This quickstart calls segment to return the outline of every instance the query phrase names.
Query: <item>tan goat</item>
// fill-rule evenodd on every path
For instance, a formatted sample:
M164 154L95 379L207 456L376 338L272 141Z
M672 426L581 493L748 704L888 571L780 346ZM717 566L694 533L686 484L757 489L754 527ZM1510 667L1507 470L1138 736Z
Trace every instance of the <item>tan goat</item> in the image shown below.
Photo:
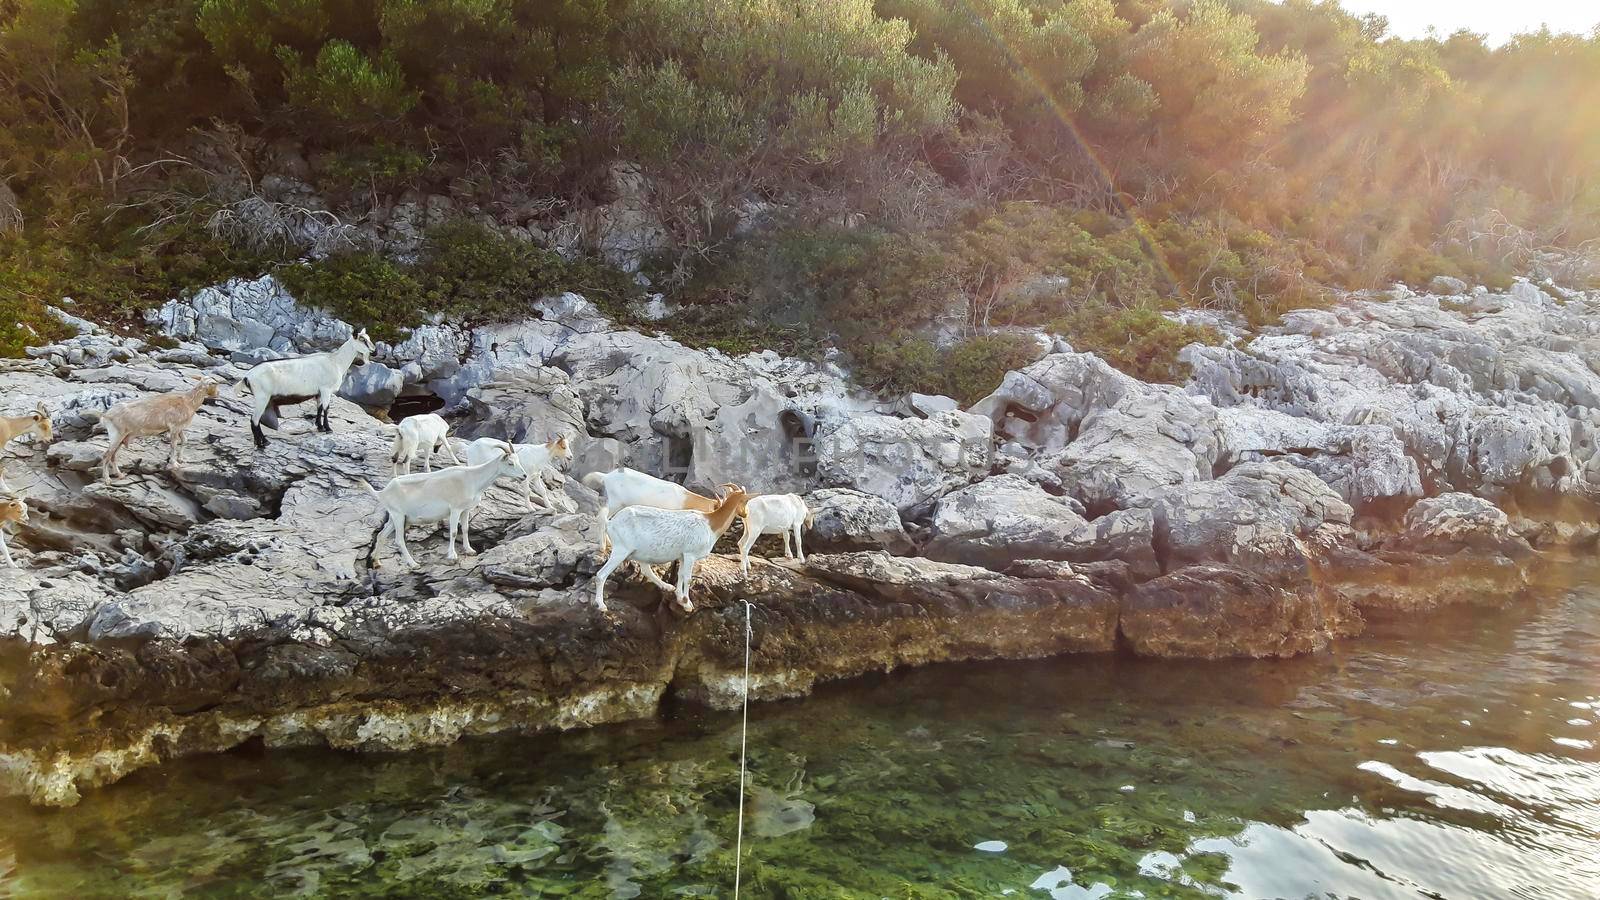
M11 497L0 497L0 557L8 567L17 568L5 542L3 527L8 522L24 523L28 521L27 507L23 499Z
M170 442L168 465L172 469L178 465L182 435L205 400L218 396L219 382L211 378L203 378L189 390L137 398L122 402L110 408L102 417L99 424L112 440L101 462L102 480L121 476L122 472L116 468L115 458L121 447L132 438L166 434Z
M52 424L48 411L41 401L33 413L21 416L0 416L0 452L11 439L36 431L45 443L52 439ZM8 489L5 482L2 462L0 462L0 490Z

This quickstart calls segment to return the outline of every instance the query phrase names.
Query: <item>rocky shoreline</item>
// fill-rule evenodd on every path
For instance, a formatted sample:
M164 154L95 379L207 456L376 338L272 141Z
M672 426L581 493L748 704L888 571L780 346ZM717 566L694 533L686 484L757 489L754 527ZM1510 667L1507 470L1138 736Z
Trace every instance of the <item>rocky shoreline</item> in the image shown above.
M200 410L175 473L157 443L131 446L124 478L97 484L97 415L116 400L177 387L201 372L232 380L255 360L336 344L350 327L296 307L270 279L219 286L162 311L163 347L78 322L80 336L0 364L0 413L45 403L57 425L50 447L19 440L6 448L6 477L35 513L11 543L22 568L0 571L0 792L55 806L163 759L247 744L397 750L493 732L578 727L654 715L666 696L729 709L741 697L745 603L750 601L752 698L801 697L819 682L934 662L1115 651L1169 657L1287 656L1320 650L1375 618L1517 599L1558 551L1594 545L1600 423L1599 297L1548 292L1523 281L1509 293L1435 297L1400 291L1300 313L1244 344L1186 349L1194 375L1186 386L1144 384L1046 337L1041 357L968 411L936 396L884 400L857 392L838 368L759 354L736 358L617 328L575 294L538 301L528 321L473 330L429 325L352 375L332 412L332 435L289 415L267 451L253 449L242 403L227 394ZM622 463L704 485L736 480L756 491L803 491L818 514L805 564L770 558L740 577L736 555L713 555L696 574L694 614L672 614L642 581L618 584L610 617L589 605L597 542L593 498L576 476ZM515 486L495 487L474 525L482 554L447 567L433 531L412 533L423 568L407 571L375 535L378 514L355 480L386 478L393 426L372 415L402 398L443 407L461 435L533 440L561 430L575 438L576 464L561 486L576 512L527 511Z

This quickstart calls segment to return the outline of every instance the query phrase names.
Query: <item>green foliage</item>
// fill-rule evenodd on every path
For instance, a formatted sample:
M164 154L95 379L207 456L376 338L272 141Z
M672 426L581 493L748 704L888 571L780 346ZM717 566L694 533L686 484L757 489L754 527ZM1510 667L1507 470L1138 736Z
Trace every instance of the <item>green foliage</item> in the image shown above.
M276 54L284 68L289 110L329 129L341 129L357 135L368 135L395 124L417 103L417 95L409 89L393 53L385 52L372 59L347 41L333 40L324 44L317 53L314 64L305 65L294 51L280 45Z
M610 309L618 309L638 290L619 273L587 258L569 261L552 252L498 235L474 224L454 223L429 230L418 261L403 265L370 251L342 254L308 264L284 267L277 273L298 299L366 328L376 340L397 341L406 330L437 316L468 324L503 321L526 315L534 300L567 290L578 291Z
M68 230L0 239L0 357L21 356L23 348L44 338L61 337L67 332L46 310L47 305L61 306L73 314L115 327L142 325L142 313L194 288L235 277L258 275L266 261L217 241L198 228L174 223L157 229L137 229L115 218L102 227L97 218ZM70 305L63 304L63 297L73 298Z
M1120 370L1146 381L1180 382L1187 373L1178 359L1178 352L1190 343L1214 344L1219 339L1215 332L1205 327L1175 322L1163 315L1160 309L1149 304L1127 308L1113 308L1097 301L1076 307L1050 324L1051 330L1062 335L1079 351L1095 353Z

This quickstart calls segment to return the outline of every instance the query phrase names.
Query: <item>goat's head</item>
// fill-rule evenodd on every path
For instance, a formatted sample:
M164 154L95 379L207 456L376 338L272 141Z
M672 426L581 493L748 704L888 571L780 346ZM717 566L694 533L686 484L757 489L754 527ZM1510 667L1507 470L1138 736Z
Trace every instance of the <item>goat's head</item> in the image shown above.
M11 521L25 524L29 521L27 504L20 498L12 497L0 497L0 522Z
M566 435L562 432L546 444L550 452L551 460L564 468L572 459L571 447Z
M195 389L203 399L209 399L218 397L221 382L219 379L213 377L205 376L197 379Z
M365 328L362 328L350 339L358 345L356 356L353 362L354 367L366 364L376 349L374 343L369 336Z
M30 416L34 428L45 442L53 441L53 428L51 419L48 411L42 402L36 405L36 410Z
M505 474L524 476L528 474L521 462L514 446L508 442L502 441L497 443L496 448L499 454L498 458L501 472Z
M743 487L735 483L730 482L720 485L716 493L720 508L725 508L731 504L735 510L741 510L750 496Z

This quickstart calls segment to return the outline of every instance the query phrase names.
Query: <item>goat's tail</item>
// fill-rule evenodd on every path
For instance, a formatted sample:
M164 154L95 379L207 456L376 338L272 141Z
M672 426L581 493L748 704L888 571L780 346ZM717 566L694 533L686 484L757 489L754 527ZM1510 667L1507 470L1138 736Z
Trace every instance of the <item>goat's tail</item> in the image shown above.
M231 385L231 389L236 395L241 393L241 387L253 395L254 391L248 380L248 373L244 376L242 376Z
M355 478L356 482L374 499L378 499L379 495L376 489L375 490L365 478Z

